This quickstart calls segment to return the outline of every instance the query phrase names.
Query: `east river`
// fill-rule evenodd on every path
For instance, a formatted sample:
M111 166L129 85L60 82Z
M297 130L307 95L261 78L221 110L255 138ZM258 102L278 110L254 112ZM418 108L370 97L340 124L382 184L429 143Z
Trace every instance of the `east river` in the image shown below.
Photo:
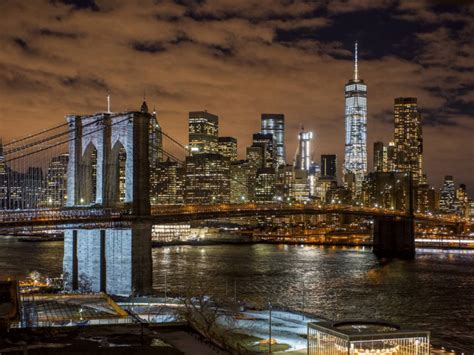
M153 286L156 293L162 295L164 290L165 274L169 293L178 290L183 286L197 281L209 288L226 288L229 294L234 295L234 284L238 299L254 304L268 301L294 309L301 309L303 304L306 311L331 319L377 318L384 319L410 327L430 331L434 345L471 353L474 348L474 252L467 251L418 250L416 259L412 261L394 261L382 263L375 258L369 248L357 248L256 244L246 245L174 246L153 249ZM62 272L63 242L24 243L12 237L0 237L0 278L9 275L21 278L35 270L44 275L59 276Z

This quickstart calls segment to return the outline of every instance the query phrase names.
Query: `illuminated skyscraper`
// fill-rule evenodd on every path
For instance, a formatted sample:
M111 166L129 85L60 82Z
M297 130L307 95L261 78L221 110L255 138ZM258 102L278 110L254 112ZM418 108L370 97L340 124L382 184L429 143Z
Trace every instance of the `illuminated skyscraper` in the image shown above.
M441 189L440 194L439 208L442 213L454 213L456 209L455 208L455 200L456 194L454 181L452 176L445 176L445 180Z
M337 159L336 155L321 155L321 177L323 177L329 179L336 180L336 173Z
M158 178L154 187L153 185L154 195L150 196L152 204L179 204L183 203L184 185L185 174L184 173L184 168L179 165L181 164L171 161L168 157L168 160L163 162L158 163L156 169Z
M373 157L373 168L375 172L386 172L387 170L387 148L382 141L378 141L374 142Z
M219 137L218 140L218 149L220 154L227 158L232 162L237 160L237 139L233 137Z
M249 165L247 161L243 160L231 162L230 169L230 203L244 203L249 201L249 189L247 184L248 178Z
M456 213L462 216L468 217L467 213L468 209L467 210L469 200L465 184L460 184L458 189L456 189L455 198L455 204L454 202Z
M272 133L254 133L253 138L252 147L261 147L263 156L262 157L263 167L274 167L278 164L277 161L277 153L276 146L277 144Z
M349 184L348 177L354 178L353 195L358 198L361 192L363 179L367 171L367 86L362 79L359 79L358 72L358 50L356 41L355 47L354 76L345 86L345 158L343 168L344 182L347 187Z
M413 181L415 185L422 182L422 162L423 144L422 135L421 116L417 110L417 98L396 98L394 104L395 137L396 157L396 167L397 171L406 172L411 172L413 177Z
M313 136L312 132L304 131L304 127L298 135L299 147L296 155L295 164L295 170L302 170L309 171L311 162L310 151L310 147Z
M61 207L65 206L67 195L67 176L68 154L63 154L56 157L53 157L48 167L45 183L45 197L42 202L42 207Z
M230 163L228 159L217 153L200 153L186 157L185 164L186 173L185 182L185 189L184 193L185 203L192 204L202 204L225 203L229 203L230 197Z
M276 191L276 172L274 168L269 167L257 169L255 183L255 201L262 203L271 203L275 201Z
M206 111L199 111L197 112L189 112L189 145L191 154L202 153L218 153L218 116L211 114Z
M276 149L277 165L285 165L285 146L284 123L284 114L265 114L265 113L261 115L261 130L263 134L272 134L276 142Z

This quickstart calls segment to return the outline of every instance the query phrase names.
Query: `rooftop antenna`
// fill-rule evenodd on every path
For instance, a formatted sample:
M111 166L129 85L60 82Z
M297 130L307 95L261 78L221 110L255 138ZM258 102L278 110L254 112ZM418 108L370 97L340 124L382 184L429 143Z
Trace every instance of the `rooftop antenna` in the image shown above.
M354 81L358 81L358 43L356 40L355 45L355 52L354 69Z
M107 97L107 113L111 113L111 105L110 94L108 94Z

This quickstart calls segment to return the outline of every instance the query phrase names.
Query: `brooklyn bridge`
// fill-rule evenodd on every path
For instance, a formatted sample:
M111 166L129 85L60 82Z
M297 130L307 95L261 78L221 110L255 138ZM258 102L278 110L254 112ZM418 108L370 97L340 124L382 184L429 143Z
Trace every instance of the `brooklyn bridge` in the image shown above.
M38 166L62 153L68 153L66 202L64 207L53 207L35 202L37 198L34 171L32 181L22 192L30 201L20 206L5 206L0 213L0 230L28 227L57 226L72 228L85 228L106 223L165 223L224 218L265 216L274 217L297 215L339 215L356 216L373 219L374 252L379 256L413 257L415 252L415 223L426 223L453 227L458 231L465 231L472 226L467 219L452 215L433 215L413 212L413 197L410 188L409 204L405 210L400 210L339 204L293 203L282 201L271 203L244 202L239 204L215 203L211 200L206 204L184 204L178 205L154 204L150 197L151 162L159 155L178 161L176 154L150 143L150 124L153 120L154 114L149 113L145 102L142 110L117 113L107 112L84 116L66 115L66 123L26 136L3 145L0 163L4 173L3 186L14 186L15 175L4 171L31 171L31 166ZM18 192L11 188L2 191L2 198L12 198ZM184 150L188 149L163 131L164 136ZM121 179L120 168L125 178Z

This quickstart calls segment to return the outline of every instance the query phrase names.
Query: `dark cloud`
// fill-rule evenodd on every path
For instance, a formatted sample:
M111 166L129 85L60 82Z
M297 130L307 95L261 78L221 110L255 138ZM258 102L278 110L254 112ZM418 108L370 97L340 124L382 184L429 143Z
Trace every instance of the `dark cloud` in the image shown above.
M68 5L70 5L76 9L81 10L86 10L99 11L99 7L96 2L97 1L91 0L51 0L52 3L62 3Z
M46 28L38 29L38 33L43 36L48 36L60 38L69 39L76 39L80 37L80 35L75 33L57 31Z
M76 90L78 89L87 90L95 90L104 92L108 92L109 88L105 81L101 78L87 77L78 75L74 76L68 76L60 78L60 82L65 86L68 86Z
M31 51L31 49L28 44L25 40L19 37L16 37L12 39L14 43L22 49L26 51Z
M158 42L144 42L136 41L132 43L132 45L133 49L140 52L155 53L162 52L166 50L166 49L162 43Z

